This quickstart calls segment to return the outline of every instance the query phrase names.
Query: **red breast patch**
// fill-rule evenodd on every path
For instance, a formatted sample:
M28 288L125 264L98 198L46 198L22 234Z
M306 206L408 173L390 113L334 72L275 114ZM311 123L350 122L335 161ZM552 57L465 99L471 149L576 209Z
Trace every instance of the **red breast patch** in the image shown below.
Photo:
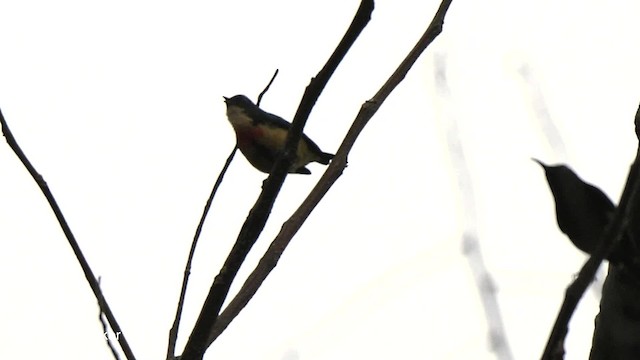
M238 145L241 147L253 143L256 139L261 138L264 134L263 130L259 127L255 126L248 127L244 127L236 129L235 128L238 140Z

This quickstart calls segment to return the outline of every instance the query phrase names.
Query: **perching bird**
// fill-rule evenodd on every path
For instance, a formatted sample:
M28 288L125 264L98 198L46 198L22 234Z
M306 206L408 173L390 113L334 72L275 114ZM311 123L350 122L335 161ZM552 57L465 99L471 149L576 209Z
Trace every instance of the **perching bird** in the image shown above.
M555 201L557 222L561 231L567 235L575 246L587 253L592 254L599 244L600 238L606 226L612 218L615 210L615 205L600 189L583 181L569 168L563 165L549 166L536 159L532 159L544 168L548 183ZM606 259L616 263L625 258L628 245L627 239L623 239Z
M291 124L280 117L262 110L244 95L237 95L230 98L224 97L227 108L227 116L236 134L238 147L250 163L257 169L265 173L269 173L284 146ZM310 170L305 167L309 162L316 162L327 165L334 155L329 153L322 152L318 146L306 135L302 134L301 140L298 144L296 156L288 172L290 173L311 174Z

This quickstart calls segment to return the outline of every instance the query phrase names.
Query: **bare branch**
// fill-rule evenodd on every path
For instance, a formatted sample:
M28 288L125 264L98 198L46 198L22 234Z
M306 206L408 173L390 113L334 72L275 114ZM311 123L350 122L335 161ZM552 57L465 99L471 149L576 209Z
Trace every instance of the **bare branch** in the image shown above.
M462 201L463 221L462 251L466 258L470 268L482 303L489 332L490 346L497 359L504 360L514 359L509 345L500 308L494 279L484 261L481 246L480 237L477 230L477 216L475 198L475 191L471 177L469 164L463 144L460 139L459 120L454 113L447 112L443 120L446 124L446 134L450 157L457 174L458 186ZM446 75L446 63L443 56L437 56L435 60L435 84L440 95L450 100L451 94Z
M44 179L35 169L17 143L4 118L0 110L0 122L3 134L8 144L23 164L37 184L47 200L57 219L74 253L95 296L102 311L105 315L113 331L120 334L118 341L127 359L134 360L135 358L130 347L107 302L102 293L98 282L82 252L54 197Z
M265 183L261 194L250 212L230 253L211 287L195 326L185 348L182 358L184 360L201 359L209 344L208 339L224 301L228 294L231 284L243 262L265 225L276 198L287 174L288 169L295 155L293 149L298 143L301 137L303 128L314 104L337 67L370 19L370 15L373 10L373 0L363 0L348 30L325 65L307 88L291 126L283 153L276 163Z
M216 193L238 148L236 144L227 159L215 182L210 195L206 203L192 242L184 272L183 280L175 317L173 324L169 332L169 337L167 355L166 360L172 360L175 356L175 349L178 333L181 316L183 308L192 261L199 238L207 215L209 211Z
M531 102L532 109L538 120L535 124L540 126L546 140L557 155L562 159L566 159L567 155L566 148L560 132L552 118L545 98L541 89L538 81L532 68L527 64L522 64L518 71L527 84L528 96Z
M211 344L240 312L255 294L262 283L276 266L279 259L293 237L300 228L311 212L341 175L347 163L347 156L362 130L386 98L401 81L427 46L441 33L445 15L452 1L444 0L426 31L414 47L392 75L371 100L362 105L361 109L344 139L334 158L321 178L300 206L284 224L280 232L272 242L254 270L249 276L238 293L220 315L209 337L208 343Z
M261 106L260 105L262 98L266 92L267 92L277 76L279 72L279 69L276 69L271 79L267 85L264 89L259 95L256 104L257 106Z
M640 177L640 149L638 149L635 160L631 167L619 205L616 209L613 219L602 234L597 248L583 266L574 282L567 288L564 301L554 324L542 357L543 360L558 359L558 355L562 352L564 339L568 331L568 324L582 296L594 277L602 261L620 241L626 230L631 215L638 211L638 197L640 182L635 180Z
M120 360L120 358L114 345L112 339L108 335L108 328L104 318L103 315L102 309L99 309L99 311L98 318L102 326L103 333L106 339L107 346L108 346L115 360ZM98 277L98 283L100 286L101 279L102 278Z

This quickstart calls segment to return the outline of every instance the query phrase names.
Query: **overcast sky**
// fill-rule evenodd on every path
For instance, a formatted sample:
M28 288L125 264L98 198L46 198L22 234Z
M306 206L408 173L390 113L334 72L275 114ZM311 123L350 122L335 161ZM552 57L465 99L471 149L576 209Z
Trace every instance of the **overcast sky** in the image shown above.
M493 276L511 351L516 359L539 358L567 286L586 258L557 230L552 199L541 170L530 158L566 163L617 201L636 148L632 119L640 101L639 5L632 1L453 1L442 33L366 127L349 157L349 166L302 228L261 290L207 353L210 359L493 359L484 312L462 244L462 232L474 224L487 267ZM323 65L351 21L358 1L244 1L223 2L111 1L4 1L0 6L0 106L18 142L51 188L95 273L102 277L102 288L138 359L163 359L190 242L213 182L236 141L221 97L244 94L255 100L277 67L281 73L261 103L264 109L291 120L307 84ZM102 337L96 301L43 195L5 142L0 145L0 282L3 294L0 309L0 358L29 358L112 359ZM375 93L428 26L438 1L377 1L372 20L321 95L304 131L326 152L335 152L361 104ZM264 177L238 153L215 200L196 254L178 346L180 353L211 283L260 190ZM239 281L249 273L280 227L316 182L325 167L313 163L310 176L289 175L266 228L241 271ZM567 359L587 358L598 301L590 291L580 304L567 341ZM474 198L463 197L458 186L463 171L452 149L463 150ZM445 83L435 80L438 68L445 74Z

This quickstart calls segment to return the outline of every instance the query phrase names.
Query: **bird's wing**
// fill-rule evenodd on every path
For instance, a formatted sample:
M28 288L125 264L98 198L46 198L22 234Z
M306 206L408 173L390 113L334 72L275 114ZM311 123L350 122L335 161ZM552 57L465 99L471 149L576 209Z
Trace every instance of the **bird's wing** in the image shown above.
M285 129L289 129L291 125L289 122L278 116L274 114L269 113L257 107L253 108L255 109L251 109L250 118L252 118L255 122L269 124L275 127Z

